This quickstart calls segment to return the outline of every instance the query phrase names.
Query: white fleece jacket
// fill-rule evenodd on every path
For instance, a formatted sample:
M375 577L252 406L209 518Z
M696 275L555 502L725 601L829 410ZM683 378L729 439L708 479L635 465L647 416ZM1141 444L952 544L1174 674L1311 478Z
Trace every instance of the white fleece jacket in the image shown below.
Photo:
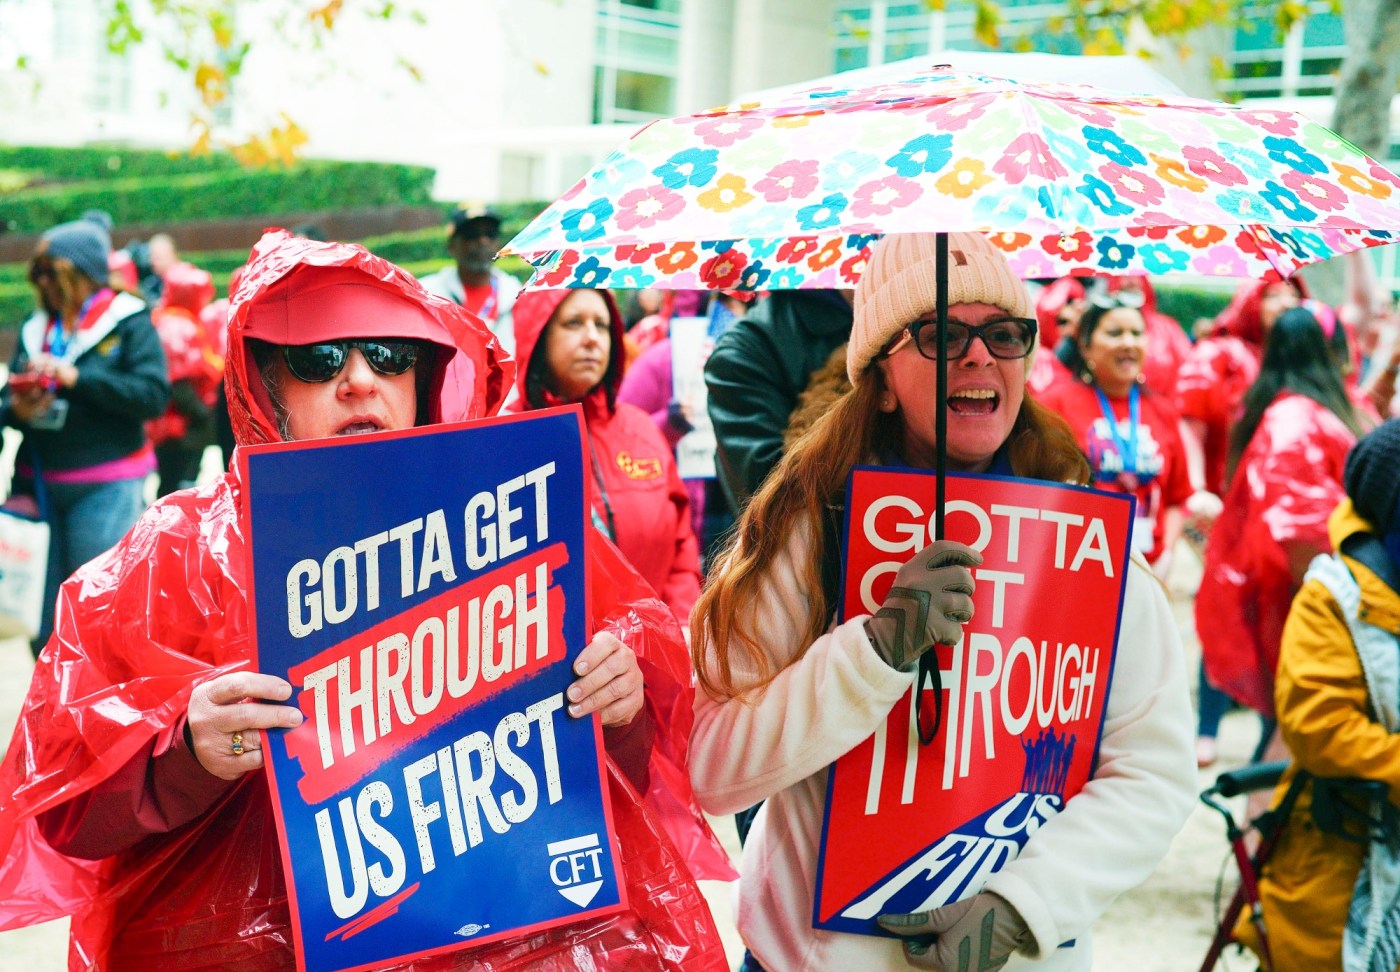
M809 547L804 533L797 533L771 568L757 610L761 639L780 674L768 685L722 701L698 690L689 755L691 780L702 805L712 814L729 814L765 800L742 854L737 925L748 948L769 972L850 969L872 972L909 968L897 941L812 929L811 920L828 765L869 736L910 688L914 675L893 670L876 653L864 633L862 616L830 629L797 660L796 632L803 630L808 606L797 571ZM1085 787L1027 842L1019 857L993 876L985 886L1012 904L1029 926L1034 941L1006 967L1044 972L1091 969L1089 929L1118 895L1143 881L1164 855L1192 806L1196 779L1192 757L1193 721L1179 636L1163 589L1135 555L1130 569L1097 769ZM754 685L756 673L735 668L735 683Z

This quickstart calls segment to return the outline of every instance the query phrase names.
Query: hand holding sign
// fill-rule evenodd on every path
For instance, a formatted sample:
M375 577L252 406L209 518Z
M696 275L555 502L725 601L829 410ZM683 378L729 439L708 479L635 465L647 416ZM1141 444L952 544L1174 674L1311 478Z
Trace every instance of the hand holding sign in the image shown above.
M584 717L596 711L601 712L603 726L616 726L629 724L642 707L644 681L633 650L611 633L600 630L576 659L573 669L580 677L568 687L569 713L575 717Z
M260 730L270 728L294 728L303 722L302 712L294 706L255 701L259 699L286 700L291 697L292 687L287 681L272 675L241 671L219 676L196 687L192 692L187 719L188 740L195 757L206 770L218 778L230 781L264 765ZM231 744L236 733L240 738L237 746Z
M894 669L903 670L935 644L956 644L962 639L962 627L973 615L972 597L975 587L970 567L982 564L983 557L970 547L953 541L938 540L923 548L899 569L889 593L876 614L866 621L865 628L877 652Z
M948 972L995 972L1005 966L1014 952L1029 935L1027 924L1008 902L993 893L983 893L932 911L883 915L878 919L881 926L898 936L914 939L904 942L905 956L913 967Z

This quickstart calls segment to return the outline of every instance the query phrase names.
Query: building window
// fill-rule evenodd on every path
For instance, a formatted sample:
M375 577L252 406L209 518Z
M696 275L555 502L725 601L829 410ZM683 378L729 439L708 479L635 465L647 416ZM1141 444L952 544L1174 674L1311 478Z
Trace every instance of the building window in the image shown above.
M930 10L926 3L883 0L861 3L838 0L835 13L833 70L840 71L905 59L943 50L991 50L976 38L975 7L969 2L947 2L945 10ZM1082 43L1063 29L1049 29L1066 15L1066 4L1041 0L1001 0L999 32L1002 50L1021 49L1063 54L1082 54Z
M1235 31L1234 46L1230 59L1234 93L1245 99L1332 95L1346 50L1342 19L1325 1L1309 3L1307 19L1297 23L1285 34L1279 30L1274 5L1254 5L1242 10L1242 21Z
M91 87L89 93L89 104L94 110L118 114L128 114L132 108L132 84L130 58L112 53L104 47L99 52L94 59Z
M679 63L681 0L600 0L598 7L593 117L595 123L643 121L674 114Z

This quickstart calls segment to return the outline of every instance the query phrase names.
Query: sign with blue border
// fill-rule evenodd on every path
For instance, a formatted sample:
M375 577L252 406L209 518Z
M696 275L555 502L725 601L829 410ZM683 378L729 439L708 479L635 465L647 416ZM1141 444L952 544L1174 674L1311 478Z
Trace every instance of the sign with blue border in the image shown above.
M606 786L599 719L569 717L563 694L573 680L572 661L587 644L584 447L581 413L574 407L458 425L246 448L238 456L247 492L244 527L251 549L256 670L287 678L306 721L295 730L268 732L265 749L289 892L299 970L367 969L485 943L617 911L626 903Z
M915 684L874 735L831 765L812 922L821 929L879 936L889 935L874 922L879 914L932 910L971 896L1085 785L1095 766L1115 658L1134 513L1133 497L1065 485L1002 477L956 474L947 476L946 535L979 551L984 561L975 568L974 614L957 646L936 646L940 687L923 686L922 705L915 706ZM878 612L901 565L935 538L935 474L907 469L856 468L848 486L840 615L844 618ZM920 745L916 712L936 712L935 690L942 695L942 719L931 745Z

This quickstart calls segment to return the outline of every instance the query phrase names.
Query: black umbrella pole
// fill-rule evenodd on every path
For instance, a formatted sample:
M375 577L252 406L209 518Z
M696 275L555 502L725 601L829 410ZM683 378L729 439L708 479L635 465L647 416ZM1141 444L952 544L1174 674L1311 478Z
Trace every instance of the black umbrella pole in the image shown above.
M938 351L936 374L936 439L935 462L936 481L935 528L937 539L944 539L945 535L946 476L947 454L946 446L947 426L948 341L947 298L948 266L948 234L941 232L936 234L936 262L935 271L936 293L936 320Z
M935 536L943 540L945 530L946 476L948 323L947 316L948 239L946 233L936 233L936 264L935 268L938 359L936 363L935 464ZM940 666L935 649L930 649L920 656L918 666L919 671L915 696L914 717L921 745L931 745L941 726L943 705ZM923 700L925 684L931 687L934 701L934 714L932 720L925 720Z

